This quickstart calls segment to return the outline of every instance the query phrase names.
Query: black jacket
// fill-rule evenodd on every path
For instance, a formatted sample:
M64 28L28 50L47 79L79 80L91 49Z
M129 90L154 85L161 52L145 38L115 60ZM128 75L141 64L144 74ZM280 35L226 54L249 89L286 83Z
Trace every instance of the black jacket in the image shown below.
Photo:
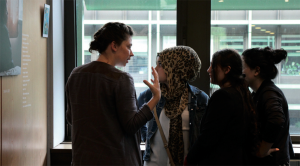
M252 93L253 99L256 106L258 116L259 128L261 135L261 139L265 141L270 143L274 143L272 148L280 148L279 152L275 152L271 157L269 156L263 159L257 159L258 164L274 164L276 165L281 164L285 164L289 163L291 154L293 157L294 153L292 148L292 144L289 132L289 128L290 122L289 117L288 104L286 99L282 91L270 80L265 80L258 89L256 93Z
M251 122L246 122L244 118L243 104L242 97L238 91L235 88L229 87L220 89L213 93L208 103L207 111L205 113L201 121L200 134L197 141L195 143L191 148L188 154L186 159L188 164L193 165L244 165L248 163L248 158L250 152L248 148L246 147L249 143L247 135L249 129L248 125Z

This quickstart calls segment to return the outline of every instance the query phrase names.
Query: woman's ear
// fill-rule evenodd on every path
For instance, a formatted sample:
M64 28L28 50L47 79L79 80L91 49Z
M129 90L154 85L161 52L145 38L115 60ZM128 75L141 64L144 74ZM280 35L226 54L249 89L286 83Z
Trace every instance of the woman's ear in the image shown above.
M225 70L225 74L228 74L230 72L231 68L231 66L228 66Z
M112 41L110 45L111 48L113 52L116 52L117 50L117 43L114 41Z
M256 66L254 70L255 70L254 76L258 76L260 73L260 67L258 66Z

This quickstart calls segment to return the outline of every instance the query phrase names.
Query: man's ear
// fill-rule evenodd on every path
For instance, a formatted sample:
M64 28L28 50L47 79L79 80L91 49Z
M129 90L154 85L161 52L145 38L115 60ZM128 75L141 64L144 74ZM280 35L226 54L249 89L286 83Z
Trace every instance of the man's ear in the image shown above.
M112 41L110 45L111 48L113 52L116 52L117 50L117 43L114 41Z
M228 66L225 70L225 74L228 74L230 72L231 68L231 66Z
M256 65L255 70L254 76L258 76L260 73L260 68L261 67L257 66Z

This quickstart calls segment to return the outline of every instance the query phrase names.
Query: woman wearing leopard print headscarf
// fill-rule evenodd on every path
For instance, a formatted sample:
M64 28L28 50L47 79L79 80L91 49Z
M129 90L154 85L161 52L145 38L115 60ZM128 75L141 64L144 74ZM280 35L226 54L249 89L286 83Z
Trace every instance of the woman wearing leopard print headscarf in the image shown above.
M199 134L200 121L206 109L208 101L208 96L202 91L188 83L188 81L193 81L199 74L201 66L201 62L196 52L192 48L185 46L178 46L174 47L168 48L159 53L158 53L156 70L159 76L159 81L161 84L162 97L159 103L156 107L157 109L157 113L165 135L168 141L168 145L173 160L176 165L182 165L185 156L187 155L189 147L195 142ZM158 128L154 118L142 128L142 138L146 143L146 149L143 157L145 166L160 165L169 165L169 160L160 134L157 130ZM140 94L138 101L140 107L149 100L151 99L152 95L149 89Z

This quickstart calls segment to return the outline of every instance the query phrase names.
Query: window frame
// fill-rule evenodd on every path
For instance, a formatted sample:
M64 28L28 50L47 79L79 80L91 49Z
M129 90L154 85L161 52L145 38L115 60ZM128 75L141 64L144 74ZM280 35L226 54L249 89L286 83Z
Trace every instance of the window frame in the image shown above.
M202 67L200 74L201 78L197 78L194 82L191 82L191 84L199 88L208 94L210 93L210 81L206 71L210 64L210 58L211 52L210 48L211 22L211 0L195 0L191 1L181 0L177 0L177 34L176 32L177 45L188 45L195 49L199 56L202 62ZM77 36L76 21L76 2L81 0L64 0L64 25L64 29L65 39L64 43L65 53L65 84L72 70L76 67L77 61L77 47L76 40ZM66 120L65 127L65 141L70 141L71 139L70 131L71 129ZM291 135L291 138L294 144L300 144L300 135ZM196 12L199 14L197 15L192 14ZM197 16L202 15L203 17Z
M64 48L65 52L64 56L65 64L64 62L65 68L64 72L65 74L65 86L69 76L74 68L76 67L77 61L77 51L76 36L77 38L76 31L77 31L76 26L76 1L78 0L64 0L64 41ZM65 131L65 142L70 142L71 140L71 126L70 126L65 118L65 127L64 125ZM67 98L65 95L65 117L67 117L66 115L67 105Z

